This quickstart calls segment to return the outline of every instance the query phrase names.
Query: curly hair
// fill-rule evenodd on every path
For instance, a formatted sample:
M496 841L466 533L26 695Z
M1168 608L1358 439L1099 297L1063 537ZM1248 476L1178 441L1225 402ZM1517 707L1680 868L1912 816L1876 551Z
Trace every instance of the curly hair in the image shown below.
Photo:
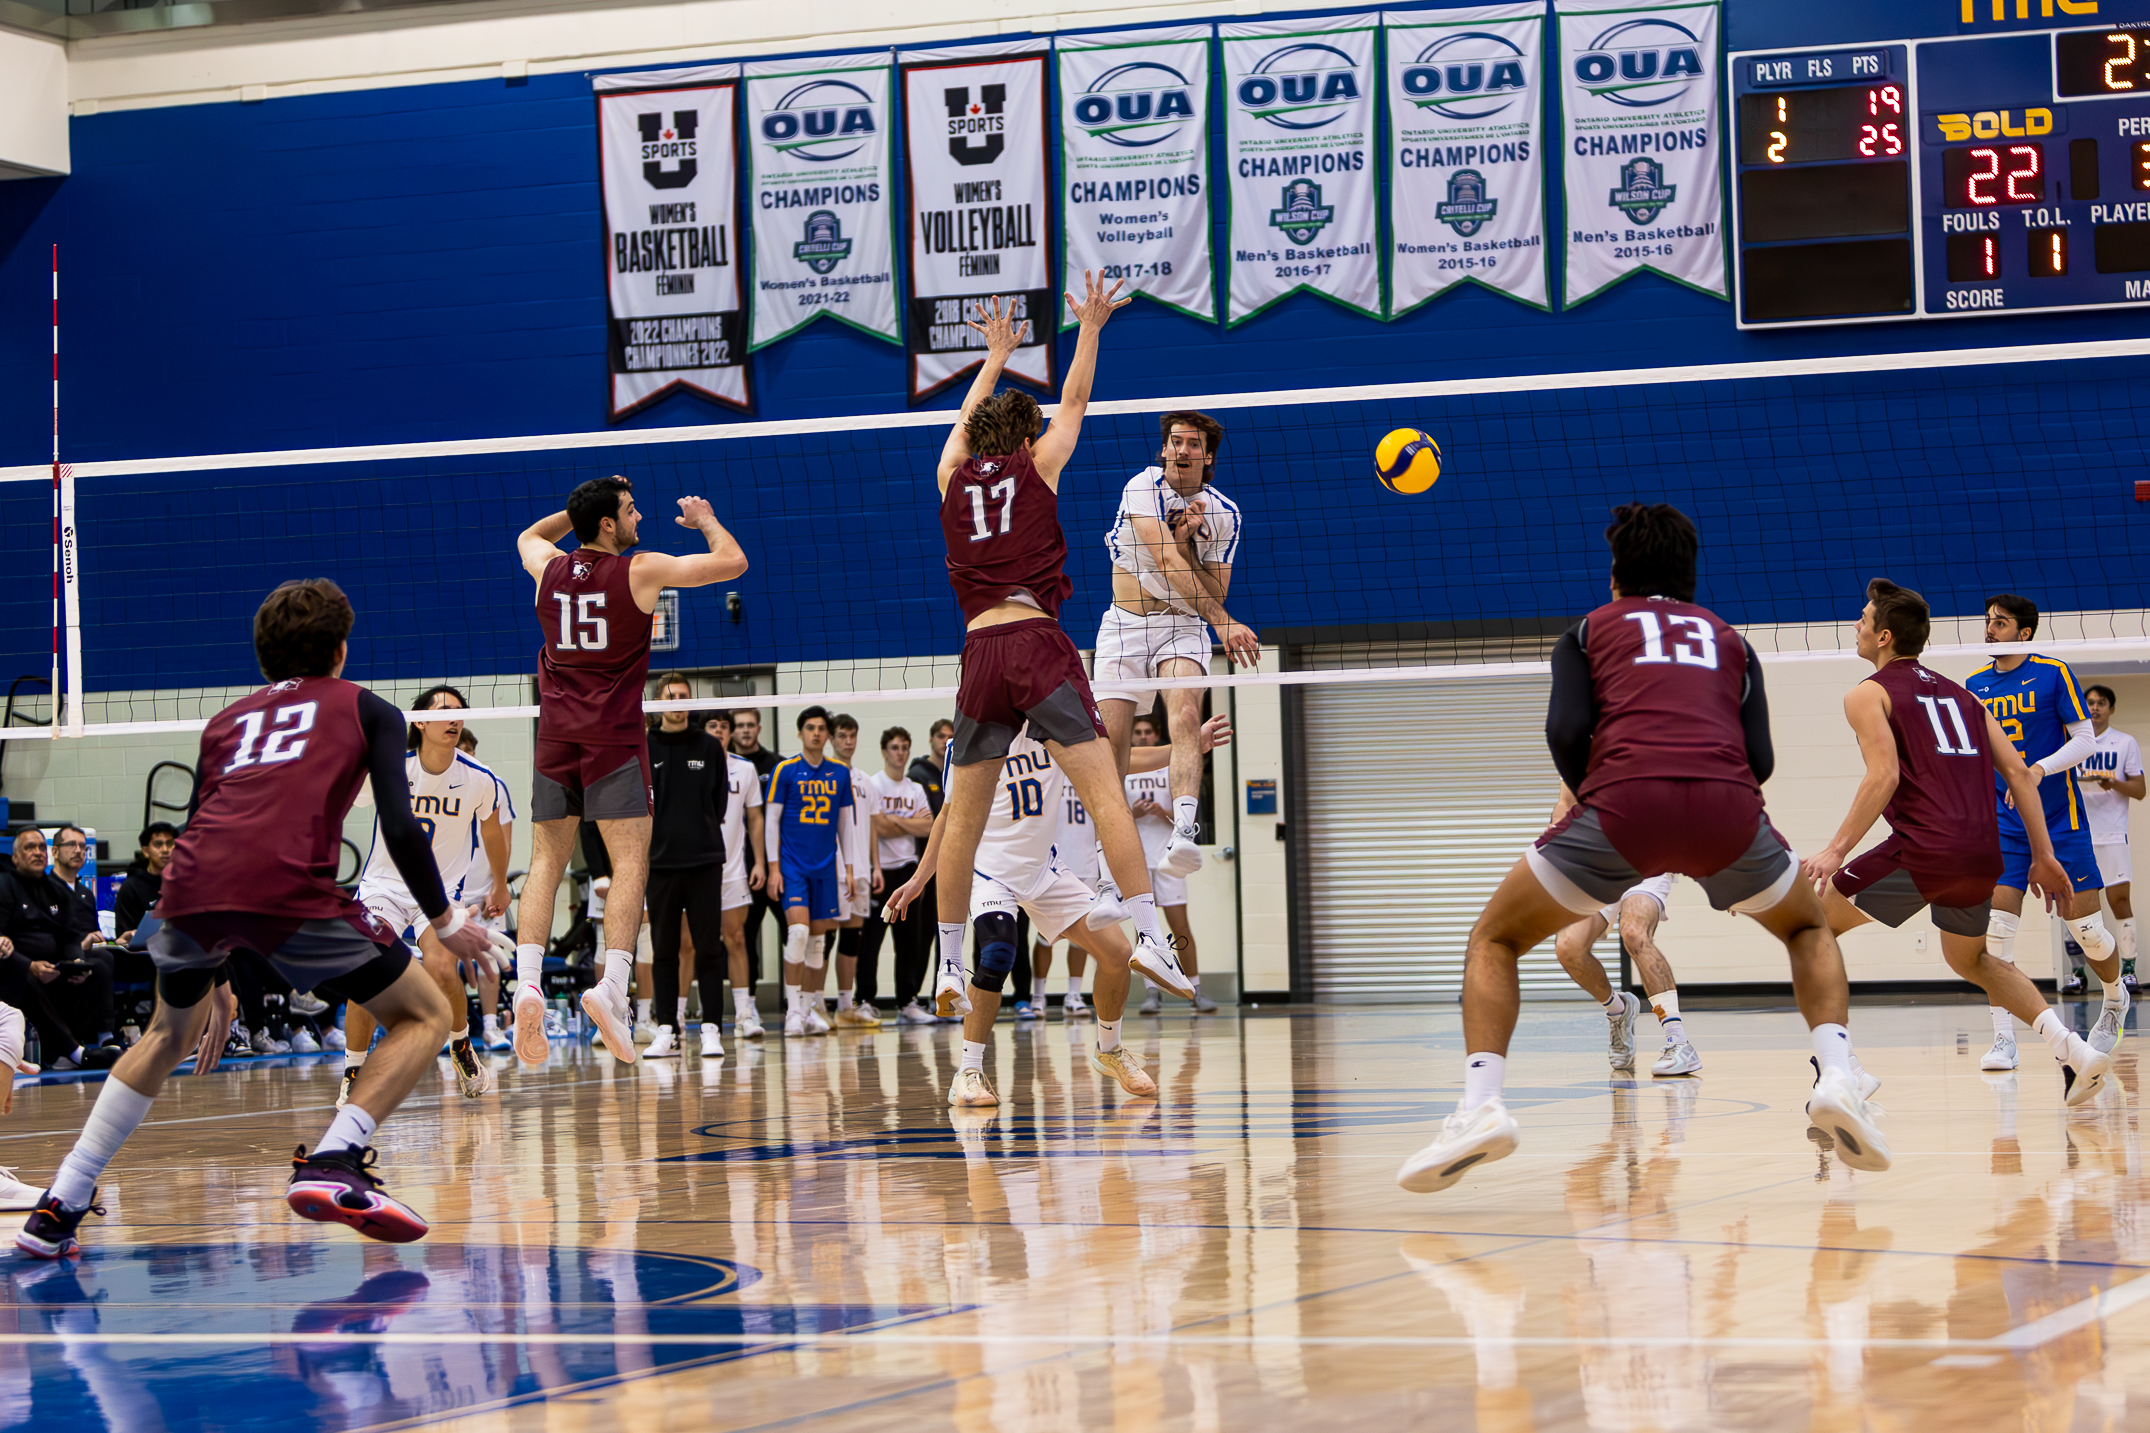
M1035 399L1021 390L1009 389L992 395L975 408L965 422L965 439L973 455L993 457L1010 455L1038 436L1043 427L1042 413Z
M1628 503L1612 509L1612 521L1604 535L1612 553L1612 580L1622 595L1632 597L1660 596L1691 603L1695 594L1699 534L1692 520L1670 504Z

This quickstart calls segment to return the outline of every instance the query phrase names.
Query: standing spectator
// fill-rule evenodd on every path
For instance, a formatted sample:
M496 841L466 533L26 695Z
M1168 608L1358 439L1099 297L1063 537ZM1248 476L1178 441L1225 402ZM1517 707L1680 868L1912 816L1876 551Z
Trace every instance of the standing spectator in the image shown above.
M882 770L867 774L859 784L870 825L874 856L884 894L900 888L916 872L922 839L930 835L933 818L926 790L907 774L912 743L907 729L891 726L880 735ZM896 952L892 991L900 1024L933 1024L937 1019L917 1005L917 996L925 976L933 934L927 923L930 907L923 901L912 904L893 926L881 919L881 902L877 899L862 931L857 970L857 990L860 1001L870 1004L878 997L878 956L884 933L894 931Z
M110 979L94 980L95 968L80 960L84 932L75 926L71 900L47 872L48 845L41 831L31 827L18 834L13 845L13 864L0 888L0 956L5 958L11 974L0 978L0 1000L23 1009L37 1028L45 1052L64 1051L49 1061L53 1069L108 1068L119 1056L117 1048L95 1038L110 1015ZM41 1005L58 1019L57 1028L42 1020ZM38 988L36 1001L27 999L33 986Z
M130 946L143 918L154 906L161 894L163 873L171 859L178 835L177 828L170 822L156 821L144 827L138 838L138 851L128 866L126 876L115 898L114 912L117 941Z
M749 956L745 925L754 893L764 886L766 861L760 777L751 762L731 752L732 715L723 711L706 714L702 727L725 748L728 775L723 846L725 854L722 901L722 930L732 983L737 1037L757 1041L764 1035L755 1004L755 988L760 976L759 947ZM704 1031L704 1049L716 1047L718 1032L713 1027ZM715 1026L714 1013L705 1005L705 1025Z
M923 754L910 764L909 778L920 786L926 794L933 815L938 816L944 799L943 786L946 749L953 736L954 724L948 718L935 721L929 731L930 754Z
M862 999L855 990L861 935L882 886L874 853L869 818L860 783L870 772L856 762L860 731L856 718L840 712L833 718L830 747L839 763L850 769L854 803L848 820L839 825L839 846L853 874L852 882L839 884L840 926L827 937L835 943L839 1005L835 1023L842 1027L877 1029L881 1018L869 999Z
M2128 836L2129 820L2128 801L2145 799L2146 783L2142 753L2135 737L2110 726L2118 700L2110 687L2098 683L2084 688L2084 700L2093 722L2094 748L2077 769L2092 834L2093 848L2104 882L2104 893L2117 926L2122 982L2131 992L2138 988L2136 969L2137 933L2132 908L2132 863ZM2070 956L2079 960L2078 949L2070 941ZM2072 974L2077 982L2082 981L2079 965Z
M689 972L682 968L682 924L690 929L704 1015L701 1048L703 1058L723 1058L718 1038L724 968L721 901L725 855L722 838L728 794L728 754L718 740L693 724L687 711L665 711L647 737L654 800L647 895L653 959L654 1019L660 1029L643 1054L645 1058L676 1057L683 1048ZM659 701L687 700L693 693L685 675L667 672L658 681Z
M731 713L732 727L731 752L754 766L759 778L763 802L767 801L770 776L782 759L779 753L761 744L762 718L759 708L737 708ZM750 955L754 979L758 983L762 977L762 923L765 915L778 909L762 885L753 889L743 937Z

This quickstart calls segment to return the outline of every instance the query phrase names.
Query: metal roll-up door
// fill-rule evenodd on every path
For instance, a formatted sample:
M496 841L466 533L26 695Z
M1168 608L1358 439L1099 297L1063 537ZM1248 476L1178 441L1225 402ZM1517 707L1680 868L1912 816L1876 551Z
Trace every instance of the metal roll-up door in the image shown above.
M1402 683L1313 684L1303 689L1304 785L1298 807L1306 832L1303 894L1314 996L1323 1001L1364 1003L1458 997L1461 990L1468 933L1491 894L1528 844L1544 831L1560 785L1541 736L1550 678L1531 676ZM1524 991L1572 989L1547 942L1522 962Z

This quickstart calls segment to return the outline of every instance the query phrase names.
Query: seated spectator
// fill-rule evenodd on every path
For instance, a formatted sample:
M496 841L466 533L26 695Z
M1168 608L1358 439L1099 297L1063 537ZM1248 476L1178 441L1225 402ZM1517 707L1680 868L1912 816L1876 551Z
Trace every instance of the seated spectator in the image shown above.
M86 830L65 822L55 831L48 880L61 891L68 932L74 938L80 959L92 967L83 984L98 989L89 999L97 1026L94 1044L111 1044L118 1025L114 1014L112 993L115 974L113 958L101 930L95 892L82 874L91 853Z
M143 917L153 908L161 893L162 876L176 846L177 830L170 822L156 821L143 828L138 839L138 852L128 868L126 878L116 895L114 907L115 929L119 943L130 946Z
M13 845L13 866L0 886L0 957L23 962L29 975L71 1032L66 1054L51 1061L52 1069L107 1068L119 1052L109 1044L111 1013L111 969L83 959L85 945L99 943L95 927L82 929L79 903L72 892L47 870L48 845L42 833L32 827L18 834ZM110 1058L77 1059L78 1047L110 1052ZM18 1004L13 996L0 989L0 1000Z

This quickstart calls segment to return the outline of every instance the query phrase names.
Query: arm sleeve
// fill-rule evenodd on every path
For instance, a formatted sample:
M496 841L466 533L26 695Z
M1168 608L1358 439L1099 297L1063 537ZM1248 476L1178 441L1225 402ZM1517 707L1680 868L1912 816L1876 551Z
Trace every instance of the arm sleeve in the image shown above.
M1578 628L1572 628L1558 640L1551 656L1552 687L1545 730L1548 748L1557 771L1571 791L1579 791L1587 773L1591 744L1598 716L1591 673Z
M368 746L370 779L375 796L379 836L402 879L429 921L446 914L449 905L432 853L429 838L410 811L405 767L406 733L403 714L370 691L360 696L358 707L361 729Z
M1762 669L1757 652L1742 640L1746 653L1745 687L1741 705L1741 721L1745 737L1748 763L1758 783L1767 783L1774 770L1774 752Z
M2063 745L2047 756L2037 759L2035 763L2043 768L2047 776L2051 776L2076 765L2095 750L2095 739L2092 721L2087 719L2068 722L2065 726L2067 738Z

